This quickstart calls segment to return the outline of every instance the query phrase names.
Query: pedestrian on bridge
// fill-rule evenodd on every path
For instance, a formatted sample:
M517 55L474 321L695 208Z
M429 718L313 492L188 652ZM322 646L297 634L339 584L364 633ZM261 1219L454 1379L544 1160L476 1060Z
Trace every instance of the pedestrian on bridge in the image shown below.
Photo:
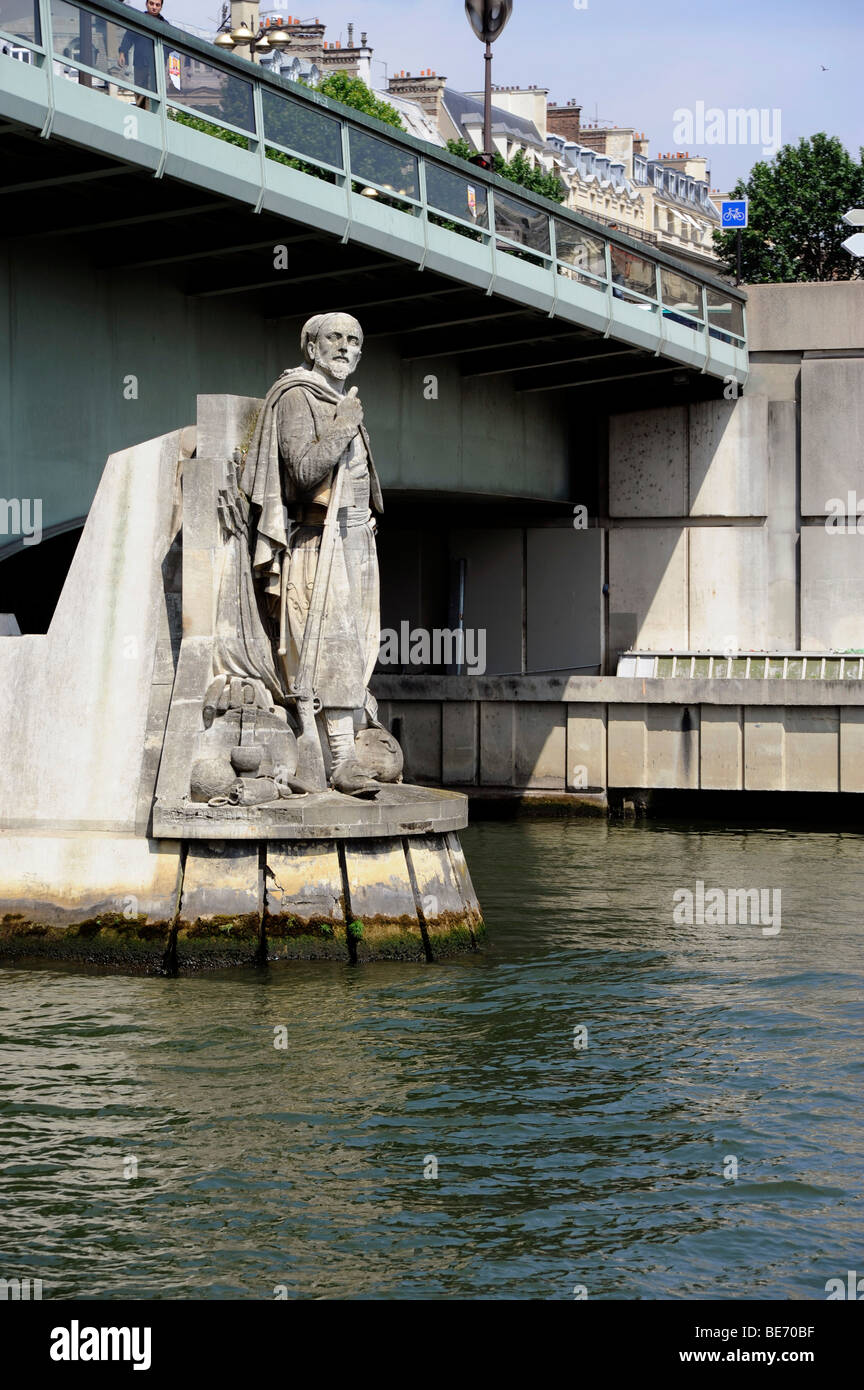
M126 33L119 49L120 66L125 67L128 62L130 48L133 54L133 73L135 85L155 91L154 70L154 50L152 38L130 29ZM164 0L146 0L145 12L152 18L165 21L165 16L161 13ZM137 106L148 109L148 97L138 93L134 101Z

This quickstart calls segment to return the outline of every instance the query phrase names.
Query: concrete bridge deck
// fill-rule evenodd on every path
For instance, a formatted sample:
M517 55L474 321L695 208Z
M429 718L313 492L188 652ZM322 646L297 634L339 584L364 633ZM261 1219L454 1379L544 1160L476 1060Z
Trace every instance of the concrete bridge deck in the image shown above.
M158 219L174 241L178 219L195 218L186 254L200 274L192 293L209 296L315 294L315 304L332 289L344 298L340 277L365 288L359 297L372 310L394 305L393 328L414 331L419 307L426 325L444 330L430 343L414 341L415 354L476 347L472 333L489 318L492 344L510 350L496 360L495 371L537 367L536 344L552 345L543 382L530 375L515 382L520 392L635 382L683 367L704 377L747 379L744 294L667 256L427 145L172 28L108 0L52 10L51 0L1 0L0 36L19 56L0 55L0 79L5 205L18 227L35 231L48 206L57 232L82 193L88 199L92 235L108 229L127 242L138 215ZM336 265L313 267L299 283L259 253L274 246L273 237L237 244L230 218L219 238L208 211L249 209L293 226L307 248L321 234L323 253L333 257L333 238L346 249ZM130 31L151 48L147 73L117 67L117 48ZM140 176L197 190L199 197L163 206L151 190L150 207ZM459 286L482 291L489 301L470 316L452 309ZM242 252L242 263L220 264L215 281L205 274L213 256ZM127 200L137 204L131 218L118 215ZM68 35L69 16L77 16L77 32ZM430 296L444 312L429 316ZM410 271L411 290L404 294L404 271Z

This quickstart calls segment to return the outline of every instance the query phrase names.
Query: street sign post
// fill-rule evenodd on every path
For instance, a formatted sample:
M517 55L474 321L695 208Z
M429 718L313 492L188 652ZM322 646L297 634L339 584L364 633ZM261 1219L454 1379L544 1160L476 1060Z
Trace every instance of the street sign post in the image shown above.
M864 209L858 208L854 208L845 213L842 220L848 225L854 227L864 227Z
M745 197L740 199L728 199L721 200L721 225L724 229L736 229L736 285L740 285L741 281L742 239L741 233L748 225L748 201Z
M742 230L748 226L748 202L746 198L731 200L721 200L721 222L723 229L735 229Z

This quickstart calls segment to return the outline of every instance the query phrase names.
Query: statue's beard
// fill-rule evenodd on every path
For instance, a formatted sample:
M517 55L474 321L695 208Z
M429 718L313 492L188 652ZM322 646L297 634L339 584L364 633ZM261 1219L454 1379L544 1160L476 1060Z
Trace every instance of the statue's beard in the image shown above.
M351 371L350 365L347 361L341 360L332 360L322 367L328 375L340 381L345 380Z

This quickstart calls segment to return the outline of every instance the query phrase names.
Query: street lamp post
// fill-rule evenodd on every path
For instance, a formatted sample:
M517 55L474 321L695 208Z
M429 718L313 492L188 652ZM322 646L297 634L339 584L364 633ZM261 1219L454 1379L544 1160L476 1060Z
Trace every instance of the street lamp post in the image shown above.
M284 48L290 43L290 36L281 26L268 28L259 25L257 31L243 20L237 27L221 31L214 40L215 45L230 50L237 48L248 48L250 61L256 61L256 55Z
M465 0L466 15L474 33L485 45L484 125L483 130L484 155L491 165L493 154L491 130L491 103L492 85L491 81L492 43L501 33L512 12L513 0Z

